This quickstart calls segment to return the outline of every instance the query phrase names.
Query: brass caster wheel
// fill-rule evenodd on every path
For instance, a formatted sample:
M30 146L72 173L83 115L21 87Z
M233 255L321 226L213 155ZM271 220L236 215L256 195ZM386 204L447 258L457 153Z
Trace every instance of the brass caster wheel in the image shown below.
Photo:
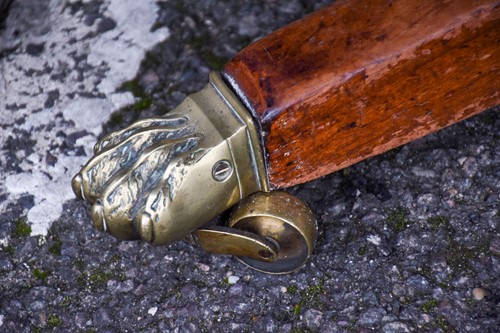
M253 268L260 271L273 274L281 274L293 272L305 264L313 249L317 234L317 223L313 214L304 202L290 194L280 191L273 192L259 192L242 201L234 210L229 221L228 227L252 233L264 238L274 245L277 250L277 255L273 255L272 261L265 261L247 257L238 257L240 261ZM264 257L266 253L261 253Z

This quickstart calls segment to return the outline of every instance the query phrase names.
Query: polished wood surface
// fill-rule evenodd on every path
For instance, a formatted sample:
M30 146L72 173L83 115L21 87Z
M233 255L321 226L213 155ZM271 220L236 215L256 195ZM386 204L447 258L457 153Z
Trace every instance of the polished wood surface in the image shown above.
M245 48L226 64L222 74L260 123L267 157L269 179L272 188L281 188L305 182L346 167L370 156L376 155L462 120L500 103L499 85L500 47L500 1L486 0L480 1L466 0L446 1L424 0L383 0L361 1L337 1L337 2L281 29Z

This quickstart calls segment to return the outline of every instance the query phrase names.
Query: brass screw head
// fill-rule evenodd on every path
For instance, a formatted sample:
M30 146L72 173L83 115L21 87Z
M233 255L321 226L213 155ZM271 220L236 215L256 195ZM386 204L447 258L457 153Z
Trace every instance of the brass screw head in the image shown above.
M230 162L226 160L219 160L214 166L212 170L212 174L213 178L217 181L222 182L229 178L232 174L233 170L232 166Z

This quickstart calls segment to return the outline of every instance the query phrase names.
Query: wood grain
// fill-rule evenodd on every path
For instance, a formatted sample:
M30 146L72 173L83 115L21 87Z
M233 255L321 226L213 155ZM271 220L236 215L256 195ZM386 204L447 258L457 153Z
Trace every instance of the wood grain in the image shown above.
M247 47L228 62L223 70L223 76L251 111L261 127L267 160L269 180L273 189L295 185L320 177L438 130L499 104L500 26L500 0L419 1L407 0L391 1L383 0L361 1L337 1L337 2L281 29Z

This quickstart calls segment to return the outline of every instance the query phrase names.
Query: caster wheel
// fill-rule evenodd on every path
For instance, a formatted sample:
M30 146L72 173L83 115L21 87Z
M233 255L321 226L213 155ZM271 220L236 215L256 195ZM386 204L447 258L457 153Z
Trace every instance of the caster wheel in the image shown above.
M290 194L280 191L266 193L259 192L242 201L234 210L229 221L229 227L253 233L263 237L275 245L278 250L278 254L272 262L262 261L246 257L238 257L240 261L255 269L266 273L277 274L290 273L303 266L312 252L317 235L317 223L313 214L304 202Z

